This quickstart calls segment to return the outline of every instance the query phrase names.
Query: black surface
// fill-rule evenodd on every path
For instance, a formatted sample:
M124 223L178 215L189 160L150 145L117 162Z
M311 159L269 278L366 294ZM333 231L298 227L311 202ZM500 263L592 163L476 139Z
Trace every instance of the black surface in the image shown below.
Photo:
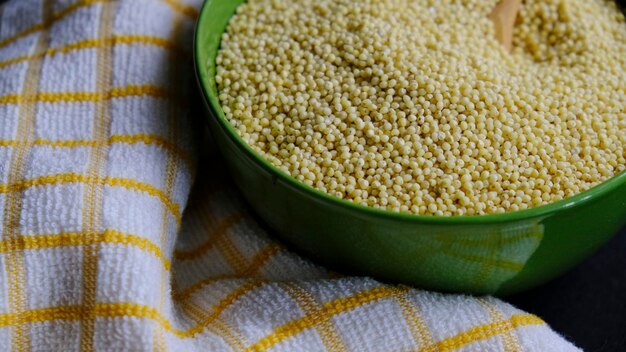
M567 274L545 285L525 293L510 297L507 300L521 309L540 316L556 330L578 346L589 352L601 352L626 351L626 228L606 246L593 256ZM619 0L618 3L625 4L626 0ZM1 4L7 0L0 0Z
M507 300L521 309L535 314L541 317L557 331L586 351L626 351L626 228L594 255L565 275L547 284L525 293L510 297Z

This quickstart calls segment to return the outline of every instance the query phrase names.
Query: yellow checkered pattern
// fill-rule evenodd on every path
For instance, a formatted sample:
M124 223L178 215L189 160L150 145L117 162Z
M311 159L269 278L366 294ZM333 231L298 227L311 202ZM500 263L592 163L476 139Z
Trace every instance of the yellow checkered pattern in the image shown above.
M0 7L0 347L1 351L543 351L578 350L551 330L540 319L494 299L438 294L382 284L368 278L340 277L286 250L251 216L208 145L195 148L193 131L197 113L190 61L193 26L201 0L13 0Z

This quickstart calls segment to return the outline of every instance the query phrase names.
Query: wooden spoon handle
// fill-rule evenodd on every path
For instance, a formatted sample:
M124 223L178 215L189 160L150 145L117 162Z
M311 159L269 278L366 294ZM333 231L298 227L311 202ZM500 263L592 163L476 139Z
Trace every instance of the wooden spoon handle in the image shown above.
M489 16L489 18L493 21L495 30L496 39L504 46L506 50L510 52L512 47L513 31L518 12L521 6L521 0L501 0L494 8Z

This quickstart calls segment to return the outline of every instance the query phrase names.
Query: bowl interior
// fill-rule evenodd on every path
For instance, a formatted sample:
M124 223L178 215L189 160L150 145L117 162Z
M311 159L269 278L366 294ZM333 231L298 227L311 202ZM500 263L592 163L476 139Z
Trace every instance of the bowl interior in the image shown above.
M216 66L215 59L219 50L221 38L227 26L230 19L239 5L246 0L209 0L204 3L197 25L194 48L196 71L203 93L214 116L226 133L244 152L261 166L285 182L301 191L317 197L322 201L350 208L355 208L370 215L388 218L394 218L410 221L433 223L486 223L503 222L541 216L578 206L585 202L590 201L603 195L626 183L626 171L622 172L614 177L591 189L564 200L533 208L501 214L470 216L462 216L442 217L397 213L373 208L352 203L327 194L294 179L267 161L243 141L235 130L226 119L220 106L215 78L216 72Z

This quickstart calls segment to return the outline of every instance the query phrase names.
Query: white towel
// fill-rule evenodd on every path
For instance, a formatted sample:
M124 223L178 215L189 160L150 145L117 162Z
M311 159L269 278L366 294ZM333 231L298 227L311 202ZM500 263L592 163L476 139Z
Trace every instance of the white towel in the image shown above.
M332 273L286 250L251 217L216 156L197 153L212 147L192 142L200 115L189 106L197 105L190 54L194 22L201 0L13 0L0 7L0 301L0 349L4 351L416 351L578 351L536 317L493 298L441 294L382 284L370 278L343 277ZM201 159L196 186L191 190L197 157Z

